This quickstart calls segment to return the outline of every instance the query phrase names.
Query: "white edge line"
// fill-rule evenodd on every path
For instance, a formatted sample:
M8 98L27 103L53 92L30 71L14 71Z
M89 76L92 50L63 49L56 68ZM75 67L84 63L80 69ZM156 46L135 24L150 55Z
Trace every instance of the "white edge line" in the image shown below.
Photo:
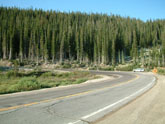
M146 86L143 88L128 96L118 101L103 108L98 110L98 111L92 113L88 115L82 117L82 119L86 119L97 114L106 110L107 109L109 109L114 106L132 97L137 95L139 93L143 91L149 87L151 86L149 85L152 85L155 81L156 79L155 76L151 83ZM73 122L67 124L75 124L81 121L82 120L80 120Z
M73 122L67 124L75 124L81 121L80 120Z

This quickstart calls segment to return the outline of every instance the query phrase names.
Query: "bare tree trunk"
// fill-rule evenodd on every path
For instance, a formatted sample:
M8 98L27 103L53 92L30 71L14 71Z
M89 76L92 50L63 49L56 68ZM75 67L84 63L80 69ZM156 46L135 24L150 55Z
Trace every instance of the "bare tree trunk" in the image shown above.
M10 61L12 58L12 48L10 48L9 59Z
M3 53L3 59L4 59L8 58L6 56L6 50L4 50Z
M52 59L52 63L56 62L55 61L55 56L53 54Z
M163 53L162 56L162 66L165 67L165 57Z

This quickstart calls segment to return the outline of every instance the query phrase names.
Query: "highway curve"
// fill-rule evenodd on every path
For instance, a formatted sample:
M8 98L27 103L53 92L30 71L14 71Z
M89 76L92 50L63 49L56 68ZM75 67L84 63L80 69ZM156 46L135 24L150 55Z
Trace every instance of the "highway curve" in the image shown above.
M95 71L91 71L91 73L100 74L104 75L115 76L116 78L112 80L107 80L99 82L92 83L88 83L77 85L65 87L57 88L52 88L44 90L30 91L32 92L17 93L9 95L0 95L0 124L82 124L95 121L96 120L111 112L127 103L146 91L153 86L155 82L155 78L152 74L121 72L111 72Z

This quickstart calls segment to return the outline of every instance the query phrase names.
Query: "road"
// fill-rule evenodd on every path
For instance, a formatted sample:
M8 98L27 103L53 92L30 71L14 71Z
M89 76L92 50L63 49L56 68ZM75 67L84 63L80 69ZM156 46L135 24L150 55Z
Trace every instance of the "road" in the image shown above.
M48 124L83 124L94 121L102 117L112 111L118 108L127 103L141 94L153 86L155 82L155 77L151 74L120 72L102 72L92 71L92 73L100 74L105 75L114 76L118 75L116 79L93 83L89 83L67 87L55 88L48 89L22 93L18 93L10 95L0 95L0 124L43 124L47 123Z

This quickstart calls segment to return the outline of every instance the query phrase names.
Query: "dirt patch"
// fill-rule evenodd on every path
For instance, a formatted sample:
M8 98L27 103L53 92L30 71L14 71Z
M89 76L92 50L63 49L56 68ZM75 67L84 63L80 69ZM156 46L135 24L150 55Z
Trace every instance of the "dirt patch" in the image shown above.
M165 124L165 76L160 75L156 75L157 79L158 77L157 83L152 89L131 103L120 109L112 114L109 115L95 123L96 124Z

